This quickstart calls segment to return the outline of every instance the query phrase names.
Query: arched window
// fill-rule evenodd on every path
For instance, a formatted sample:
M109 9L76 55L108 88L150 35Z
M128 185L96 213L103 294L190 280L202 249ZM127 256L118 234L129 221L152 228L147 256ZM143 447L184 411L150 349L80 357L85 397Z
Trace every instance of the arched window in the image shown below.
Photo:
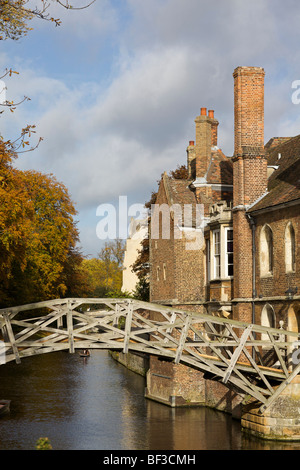
M295 304L291 304L288 310L288 321L287 330L290 331L296 332L300 332L300 306ZM292 341L295 341L295 337L292 337Z
M260 238L260 261L261 275L273 274L273 236L272 231L269 225L264 225L261 231Z
M167 264L163 263L163 280L166 280L166 265Z
M270 304L266 304L263 308L261 314L261 325L270 328L275 328L275 313L273 308ZM261 335L261 339L265 341L270 341L269 335L266 333L262 333ZM263 348L265 347L264 345Z
M285 264L286 272L296 271L295 270L295 232L293 226L291 222L289 222L286 227L285 234Z
M297 353L297 349L299 349L299 345L297 343L298 339L297 336L287 336L287 341L289 342L287 350L288 363L290 372L294 367L298 365L299 358L299 354ZM298 333L300 332L300 308L299 304L291 304L288 310L288 319L287 330ZM296 357L294 359L294 353L296 353Z

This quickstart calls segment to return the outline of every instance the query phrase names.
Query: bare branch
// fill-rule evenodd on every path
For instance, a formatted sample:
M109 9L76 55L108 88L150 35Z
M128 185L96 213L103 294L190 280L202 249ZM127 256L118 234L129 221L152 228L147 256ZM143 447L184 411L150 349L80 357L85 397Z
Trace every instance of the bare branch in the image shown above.
M9 108L12 113L16 108L16 106L17 106L21 104L25 101L30 101L30 98L25 96L24 96L24 98L20 101L16 103L13 101L9 101L7 100L2 103L0 103L0 106L7 107ZM5 111L3 110L4 111L0 111L0 115L1 114Z
M54 22L55 26L59 26L61 22L60 18L55 18L48 13L48 9L51 7L51 3L56 2L62 7L68 10L82 10L91 6L96 0L87 1L89 2L81 7L76 7L69 3L69 0L40 0L40 7L30 8L28 5L29 0L0 0L0 34L2 33L0 40L4 40L8 38L15 40L17 40L33 28L28 27L27 22L34 18L38 18L44 20Z
M5 146L9 152L14 154L18 154L27 152L35 150L39 145L44 138L40 137L36 145L30 147L29 148L30 144L29 140L24 139L30 139L35 132L35 125L27 125L21 132L20 136L13 141L10 140L4 141L1 135L0 140L1 144ZM23 150L27 147L25 146L29 147L25 150Z
M60 4L63 7L67 9L78 10L86 9L87 8L91 6L97 0L93 0L89 3L88 4L81 7L75 7L69 4L68 0L64 3L59 0L56 0L56 2Z
M11 76L12 76L13 72L15 74L20 74L18 73L20 72L14 71L11 69L5 69L5 73L1 76L0 75L0 79L1 79L8 75Z

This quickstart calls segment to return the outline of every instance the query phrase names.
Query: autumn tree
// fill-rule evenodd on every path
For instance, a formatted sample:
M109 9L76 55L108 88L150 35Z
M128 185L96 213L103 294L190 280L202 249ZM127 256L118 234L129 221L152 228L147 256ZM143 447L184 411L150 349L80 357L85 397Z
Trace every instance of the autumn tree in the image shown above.
M67 292L77 289L80 283L75 274L78 267L82 260L82 256L77 246L79 239L79 234L74 218L76 212L67 190L63 184L58 182L53 175L47 175L34 171L20 171L13 167L13 161L16 156L6 150L5 146L1 143L0 162L0 285L1 303L21 303L65 296Z
M27 34L27 32L31 29L27 23L33 18L33 14L28 10L26 8L26 1L22 0L2 0L0 6L0 31L1 33L0 40L10 39L17 40L21 37Z
M125 250L125 245L123 241L117 238L117 239L113 241L105 242L104 246L101 250L99 254L99 258L103 263L105 268L105 272L106 282L107 291L121 291L122 283L122 272L123 262Z
M25 192L20 179L20 174L13 168L12 164L14 156L7 151L3 143L0 143L0 291L2 302L9 299L9 286L12 279L13 265L19 265L22 271L25 267L26 263L25 246L25 241L26 235L30 229L30 222L32 215L32 209L27 203Z
M170 172L169 174L172 178L177 179L188 179L188 170L186 166L187 165L178 165L176 169L171 171Z
M70 263L70 257L79 256L75 249L79 240L79 235L74 218L76 212L67 190L63 184L58 182L53 175L46 175L33 171L21 172L21 177L32 212L30 232L26 246L26 265L23 276L30 281L32 294L36 297L49 298L55 296L65 296L68 289L66 274L64 270L67 259Z
M2 306L46 299L55 296L82 295L87 286L81 268L83 256L77 247L79 236L74 218L76 211L66 188L51 175L44 175L35 171L22 172L13 167L13 161L20 152L32 150L36 147L29 144L30 138L35 131L35 125L27 125L20 132L16 139L7 140L0 134L0 301ZM80 9L88 7L93 1L80 5L71 5L68 0L39 0L34 4L28 0L0 0L0 40L20 40L31 30L34 18L53 22L57 27L61 21L51 15L51 6L58 4L65 9ZM29 98L25 97L18 103L1 101L0 116L6 110L14 111L19 104ZM18 72L10 69L2 73L1 79Z
M0 5L0 40L4 40L8 39L17 40L25 35L32 29L28 24L32 19L37 18L44 20L53 22L58 27L61 23L60 19L56 18L51 15L51 5L58 4L62 7L69 10L80 10L89 7L95 0L77 5L72 4L67 0L41 0L33 7L31 0L1 0Z
M89 297L100 298L104 298L107 292L106 281L106 276L104 263L98 258L94 258L84 259L81 264L80 269L83 276L86 281L86 285L85 296Z
M86 294L90 297L98 297L115 296L119 296L121 292L122 282L123 261L125 248L124 241L117 239L112 241L106 242L96 258L84 259L81 265L81 271L84 277L87 281L87 287Z

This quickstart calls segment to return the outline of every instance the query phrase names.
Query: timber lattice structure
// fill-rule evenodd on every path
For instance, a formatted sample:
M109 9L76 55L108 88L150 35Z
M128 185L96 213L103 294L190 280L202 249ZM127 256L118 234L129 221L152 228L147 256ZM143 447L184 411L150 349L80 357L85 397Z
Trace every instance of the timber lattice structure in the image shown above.
M1 364L12 361L20 363L23 358L39 354L65 350L74 353L76 349L97 349L120 350L126 353L130 351L159 356L197 369L207 374L207 378L213 378L231 387L241 394L248 395L261 403L260 412L265 411L300 371L300 364L291 364L292 347L299 341L299 333L235 321L227 318L192 312L151 303L128 299L114 299L74 298L52 300L8 308L0 310L0 323L2 347L1 357L6 359Z

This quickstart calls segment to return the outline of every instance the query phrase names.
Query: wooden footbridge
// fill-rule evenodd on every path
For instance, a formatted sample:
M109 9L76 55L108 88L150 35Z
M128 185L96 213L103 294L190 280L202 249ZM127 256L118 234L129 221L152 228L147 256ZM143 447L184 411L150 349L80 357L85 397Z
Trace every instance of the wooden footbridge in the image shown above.
M196 313L129 299L79 299L58 299L4 309L0 309L1 350L2 363L13 361L20 363L25 357L57 351L67 350L72 354L77 349L102 349L138 352L167 358L176 364L181 363L206 373L208 377L219 380L244 395L249 395L261 403L261 411L266 410L300 371L300 364L292 364L291 357L293 351L292 347L300 340L298 333L235 321L227 318Z

